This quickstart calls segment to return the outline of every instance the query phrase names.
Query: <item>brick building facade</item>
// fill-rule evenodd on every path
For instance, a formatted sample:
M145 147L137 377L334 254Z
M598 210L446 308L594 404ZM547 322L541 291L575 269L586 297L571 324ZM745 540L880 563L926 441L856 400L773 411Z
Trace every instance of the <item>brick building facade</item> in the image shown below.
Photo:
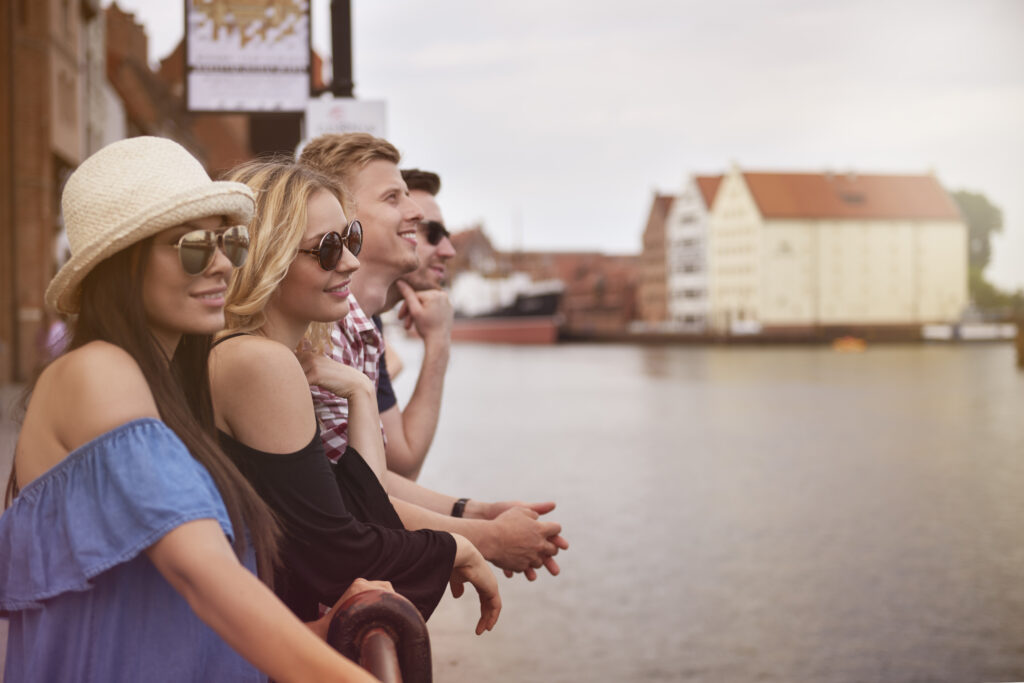
M202 161L213 178L254 156L250 116L188 114L183 101L184 55L181 45L162 62L158 73L148 65L148 40L143 26L114 3L103 10L99 0L13 0L0 13L0 199L0 384L27 381L41 362L39 341L53 314L44 309L44 292L57 267L57 237L61 228L60 195L65 180L83 159L107 143L133 135L156 135L176 140ZM319 58L314 55L314 89L323 90Z
M55 238L59 230L59 194L65 178L86 154L85 124L88 64L86 42L91 34L86 28L102 18L98 0L42 0L6 3L0 15L0 70L4 82L0 90L0 277L4 296L0 296L0 383L27 380L41 360L37 341L48 320L43 301L44 290L56 268Z
M642 253L640 259L640 275L638 297L638 318L647 323L658 323L666 320L668 316L667 260L666 251L666 221L674 201L674 195L655 194L643 236Z

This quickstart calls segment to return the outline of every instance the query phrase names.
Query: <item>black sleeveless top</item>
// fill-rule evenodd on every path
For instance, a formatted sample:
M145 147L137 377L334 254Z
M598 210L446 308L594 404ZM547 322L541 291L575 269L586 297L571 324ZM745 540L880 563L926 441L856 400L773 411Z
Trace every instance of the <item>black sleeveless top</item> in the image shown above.
M275 576L275 592L304 622L319 618L319 604L333 605L354 579L387 580L428 619L444 592L454 564L455 539L448 533L427 530L405 531L377 478L356 450L349 448L342 459L345 465L335 468L324 455L318 428L311 443L297 453L271 454L253 449L221 432L220 444L276 515L284 532L279 566ZM344 498L355 496L350 489L344 497L335 477L349 474L361 471L359 486L366 494L361 501L363 511L382 513L379 522L356 519Z
M325 456L318 426L310 444L295 453L273 454L254 449L219 431L220 445L276 515L284 533L278 569L275 574L275 592L304 622L319 618L319 604L333 605L355 578L390 581L397 592L407 597L427 620L443 594L453 567L456 547L454 538L444 531L406 531L378 479L357 451L350 447L335 466Z

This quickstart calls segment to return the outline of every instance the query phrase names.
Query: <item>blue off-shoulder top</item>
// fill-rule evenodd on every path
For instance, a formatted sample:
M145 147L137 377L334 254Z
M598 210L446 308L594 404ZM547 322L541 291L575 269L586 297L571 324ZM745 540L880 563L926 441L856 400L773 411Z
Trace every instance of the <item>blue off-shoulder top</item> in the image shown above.
M196 681L263 682L267 679L198 618L181 595L160 574L143 552L173 529L194 519L216 519L229 539L234 535L224 504L208 472L191 455L177 435L157 419L140 419L125 424L72 451L63 461L24 487L9 509L0 516L0 615L10 620L4 681L10 683L25 681ZM251 549L243 560L248 569L256 570Z

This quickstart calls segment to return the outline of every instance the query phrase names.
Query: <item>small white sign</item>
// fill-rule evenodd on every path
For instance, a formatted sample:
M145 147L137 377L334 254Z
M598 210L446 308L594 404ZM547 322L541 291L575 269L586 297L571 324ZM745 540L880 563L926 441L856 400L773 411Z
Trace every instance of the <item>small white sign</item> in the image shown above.
M306 108L304 139L308 141L326 133L340 133L363 132L382 138L386 137L386 103L381 100L359 100L348 98L329 98L309 99Z

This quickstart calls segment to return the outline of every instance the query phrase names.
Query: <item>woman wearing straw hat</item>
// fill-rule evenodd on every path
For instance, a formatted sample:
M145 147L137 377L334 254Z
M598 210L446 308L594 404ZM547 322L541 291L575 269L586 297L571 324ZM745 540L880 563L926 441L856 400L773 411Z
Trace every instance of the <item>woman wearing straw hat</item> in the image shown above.
M473 584L480 596L481 614L475 631L491 630L501 609L496 579L480 552L465 537L440 531L406 531L378 479L386 467L374 386L363 373L316 354L307 354L333 366L320 381L350 402L350 448L334 471L323 450L306 375L295 351L304 340L322 349L335 322L348 314L348 281L360 263L356 258L361 245L361 228L357 220L348 225L335 182L308 167L286 162L253 162L231 172L230 179L248 184L257 194L256 217L250 226L251 258L233 277L227 294L226 331L211 353L210 370L214 409L222 446L270 505L285 529L277 594L303 619L315 618L319 605L330 605L354 576L387 580L428 618L450 581L455 595L460 595L466 582ZM339 477L346 477L346 486L338 487Z
M6 512L0 519L0 612L10 619L5 681L266 681L260 669L277 680L373 680L369 675L316 638L252 572L271 573L277 534L271 514L214 441L206 366L210 335L221 328L228 275L246 259L253 193L243 184L211 181L199 163L180 146L165 139L144 137L115 142L86 160L68 179L62 201L72 255L46 289L47 304L63 313L77 315L68 351L44 370L35 384L17 444Z

